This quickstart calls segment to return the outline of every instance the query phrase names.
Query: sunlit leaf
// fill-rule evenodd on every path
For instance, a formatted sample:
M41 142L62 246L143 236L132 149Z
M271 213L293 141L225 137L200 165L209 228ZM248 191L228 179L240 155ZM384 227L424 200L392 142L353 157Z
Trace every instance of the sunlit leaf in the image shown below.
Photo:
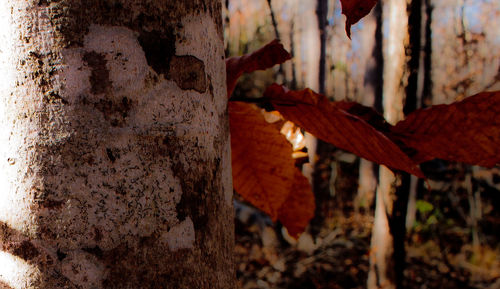
M424 176L414 161L409 158L388 136L371 124L361 116L350 113L348 109L361 106L342 102L330 102L325 96L315 93L309 89L298 91L290 91L280 85L274 84L268 88L264 94L265 98L269 99L274 108L282 114L284 118L293 122L317 137L342 149L353 153L368 160L385 165L389 168L408 172L422 178ZM380 121L376 121L378 126L382 125Z
M290 144L274 125L267 123L259 110L254 105L240 102L230 102L229 107L232 155L233 183L236 192L253 205L269 215L275 221L278 217L278 211L288 197L295 179L295 161L291 158L292 148Z

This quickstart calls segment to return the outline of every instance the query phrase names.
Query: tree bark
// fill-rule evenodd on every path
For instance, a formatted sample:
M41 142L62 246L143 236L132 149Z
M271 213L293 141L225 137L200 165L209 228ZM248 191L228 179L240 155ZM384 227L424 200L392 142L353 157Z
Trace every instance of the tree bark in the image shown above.
M368 278L368 288L401 288L402 275L404 262L404 255L402 261L399 255L395 257L395 249L397 254L401 254L401 248L404 253L404 243L400 244L401 240L401 233L398 226L396 235L394 235L394 223L402 224L404 231L404 217L398 209L394 210L393 199L399 198L405 193L397 191L398 179L390 170L382 166L379 175L379 184L376 194L376 208L371 247L370 270ZM403 110L407 81L405 48L407 44L408 32L407 0L382 0L383 63L383 102L384 116L389 123L394 124L404 118ZM394 248L394 241L398 246ZM392 223L392 228L389 227Z
M225 71L220 2L213 0L168 1L136 0L29 0L3 0L0 4L0 73L3 79L0 88L1 161L0 224L0 285L17 288L234 288L233 255L232 194Z

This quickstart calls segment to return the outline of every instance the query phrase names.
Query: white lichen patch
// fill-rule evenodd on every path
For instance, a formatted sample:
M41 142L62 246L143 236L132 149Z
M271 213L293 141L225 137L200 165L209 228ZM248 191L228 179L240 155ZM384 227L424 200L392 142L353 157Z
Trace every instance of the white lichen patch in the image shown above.
M74 284L80 286L80 288L85 289L102 288L102 282L106 277L106 267L101 263L100 263L96 257L86 252L80 250L76 250L68 253L61 266L61 273L66 277Z
M67 49L63 52L65 59L65 86L64 95L69 99L79 98L84 94L90 98L89 101L98 100L103 92L98 93L94 96L91 92L91 78L92 63L85 57L92 53L101 57L107 70L106 75L111 83L111 91L106 91L106 98L120 97L127 96L134 100L142 97L142 91L144 87L144 80L148 73L150 68L147 64L144 52L138 42L136 33L129 29L124 27L95 25L91 25L89 29L89 33L85 36L83 48L77 48ZM105 79L95 79L101 81L108 81Z
M144 80L150 68L147 64L144 52L137 39L138 35L128 28L122 27L111 26L91 25L88 33L84 40L84 47L86 51L93 51L99 54L105 54L106 65L109 70L109 77L112 83L113 91L115 95L126 95L135 96L135 98L141 98L141 94L144 86Z
M195 240L195 234L194 225L191 219L188 217L183 221L175 226L161 236L160 242L167 244L169 250L174 251L181 249L185 249L192 248Z
M183 92L170 81L162 80L153 85L146 86L145 79L155 73L148 65L142 48L137 40L138 34L127 28L92 25L84 39L84 47L67 49L62 52L64 59L64 70L60 79L64 80L62 95L82 117L74 118L72 126L82 126L69 141L80 142L77 149L70 146L68 150L78 150L75 157L61 153L63 159L50 162L57 174L45 178L54 200L63 202L59 208L41 209L41 216L48 222L47 226L58 236L57 246L68 249L99 246L102 250L109 250L125 242L134 243L138 236L144 237L178 224L176 206L181 198L182 190L179 182L172 171L170 158L165 148L161 151L162 139L168 134L177 134L177 123L189 122L193 115L186 106L191 103L179 96L173 101L172 86L187 97L188 92ZM116 115L120 121L117 126L111 122ZM101 84L96 77L104 77Z
M173 175L168 162L149 163L147 172L140 165L144 162L138 154L133 149L132 144L121 148L119 137L115 143L105 143L104 146L112 147L117 159L111 165L105 148L93 155L95 163L101 163L100 169L96 169L88 165L83 165L76 169L77 178L74 171L63 171L57 176L71 181L61 187L66 194L70 194L71 198L66 200L61 209L57 210L59 214L51 226L62 235L71 234L77 237L69 238L59 238L58 245L70 249L99 246L102 250L109 250L124 242L133 243L138 236L148 236L168 225L174 225L178 223L176 209L176 204L180 201L182 192L179 182ZM48 209L41 211L42 215L50 215L54 212Z
M213 63L214 65L206 67L205 71L209 78L214 84L226 82L225 73L221 74L220 72L225 70L225 62L219 60L224 58L224 50L218 43L210 40L220 37L210 15L197 16L187 17L182 21L185 33L183 39L177 43L176 50L178 54L188 53L188 51L197 51L196 57L207 63ZM226 145L222 149L222 156L221 165L223 168L223 185L224 195L227 205L232 206L232 198L233 194L231 168L231 161L230 142L228 139ZM214 100L203 104L207 107L210 113L220 113L226 110L227 105L226 85L213 85L213 94ZM214 135L210 125L205 125L205 132L207 136ZM215 121L216 117L205 119L199 119L200 122ZM213 142L213 139L204 139L209 143ZM201 20L202 25L198 25ZM198 48L203 46L203 50ZM217 124L213 124L215 128Z
M79 47L74 49L66 49L62 52L64 60L64 83L63 96L68 102L72 103L76 102L81 95L90 94L91 87L89 79L91 75L91 71L89 67L83 63L82 59L85 51Z
M225 70L225 62L221 61L224 56L223 46L219 42L215 43L209 40L218 37L216 27L210 15L196 15L182 19L182 37L176 40L176 56L190 55L203 62L209 88L203 93L181 89L174 81L166 79L162 74L158 83L143 93L143 98L134 115L130 120L135 126L147 119L154 127L154 131L173 131L175 136L188 141L198 143L203 149L198 152L201 158L209 158L220 153L220 148L215 148L214 143L220 136L221 127L220 116L225 113L227 106L227 100L225 88L225 73L220 73ZM176 74L175 67L171 67L171 73ZM188 161L183 163L186 167L190 165ZM201 20L202 25L198 24Z
M205 72L210 77L213 84L213 92L215 99L214 104L216 110L220 112L225 110L227 106L227 94L225 85L217 85L226 83L225 64L223 60L225 56L224 47L217 41L212 41L221 37L218 33L215 25L210 15L195 15L182 19L183 30L184 34L182 39L178 40L176 47L176 51L177 55L191 54L200 59L206 64L212 65L206 65ZM200 20L202 24L199 26Z

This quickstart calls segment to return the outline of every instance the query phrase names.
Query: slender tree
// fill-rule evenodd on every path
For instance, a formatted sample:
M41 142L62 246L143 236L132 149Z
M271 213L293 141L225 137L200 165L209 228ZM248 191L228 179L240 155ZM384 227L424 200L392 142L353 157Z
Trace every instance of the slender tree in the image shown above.
M406 210L406 202L400 198L405 192L398 191L401 179L396 177L390 170L382 166L379 173L379 183L376 193L375 217L371 245L370 269L367 286L369 289L376 288L400 288L402 279L402 263L404 263L404 255L402 261L399 254L395 256L394 251L401 255L401 245L404 253L404 243L400 244L402 232L404 237L404 216L400 216L401 212L394 205L402 206L399 202L403 203ZM383 77L382 100L384 115L388 122L394 124L404 117L403 111L405 96L405 89L407 82L405 46L407 42L408 30L407 2L403 0L382 0L382 29L383 41L382 45L383 57ZM394 232L394 226L390 227L396 219L398 224L403 224L403 232L399 229ZM399 197L397 204L392 201Z
M165 1L138 0L1 0L0 5L0 97L1 152L0 233L0 288L234 288L233 257L232 195L226 102L225 71L220 2L214 0Z
M377 5L371 14L367 15L363 20L364 29L359 32L364 53L360 55L365 62L365 69L362 82L358 84L361 98L358 100L364 105L374 107L376 103L380 103L382 96L382 58L381 39L380 10L380 6ZM375 194L377 182L375 171L375 164L365 159L360 159L359 166L359 174L357 194L354 200L354 208L357 213L360 208L369 209L373 202Z

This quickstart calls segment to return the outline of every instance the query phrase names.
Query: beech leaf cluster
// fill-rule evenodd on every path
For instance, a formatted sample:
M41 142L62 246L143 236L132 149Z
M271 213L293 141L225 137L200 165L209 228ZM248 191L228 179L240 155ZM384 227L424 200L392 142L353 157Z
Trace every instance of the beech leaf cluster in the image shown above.
M325 96L308 89L297 91L289 90L284 85L274 84L268 87L259 101L279 112L284 119L291 122L320 139L342 149L379 164L384 165L396 172L402 171L424 178L418 164L437 158L489 167L500 163L500 91L479 93L462 101L446 105L438 105L414 111L395 125L391 125L375 110L355 102L331 102ZM273 221L279 220L287 229L290 235L297 237L305 228L314 215L315 207L314 196L308 181L302 174L292 157L292 146L277 126L266 121L260 108L252 103L229 100L229 108L234 189L242 198L270 216ZM230 97L241 74L266 69L289 60L291 56L278 41L274 40L260 49L247 55L226 59L228 97ZM369 13L377 0L341 0L343 12L346 16L346 33L350 37L350 26Z

